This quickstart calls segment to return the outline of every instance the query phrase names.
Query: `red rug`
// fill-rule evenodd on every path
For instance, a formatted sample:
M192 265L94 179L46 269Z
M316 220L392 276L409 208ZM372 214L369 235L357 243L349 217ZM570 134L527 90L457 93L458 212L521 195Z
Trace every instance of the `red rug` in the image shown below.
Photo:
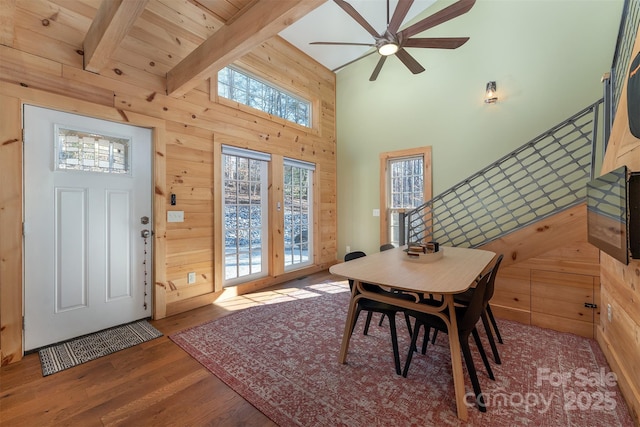
M503 365L492 364L496 380L489 380L478 354L473 356L488 409L486 414L475 408L471 385L465 369L466 390L469 394L469 423L463 423L457 419L447 336L440 333L435 346L429 345L427 355L415 354L407 379L395 374L387 321L378 328L376 315L368 336L362 334L365 315L361 316L351 341L346 365L337 363L349 297L348 289L342 282L314 285L291 295L298 300L276 302L235 312L214 321L177 333L170 338L213 373L280 426L455 426L464 425L487 426L634 426L616 382L596 341L569 334L498 320L505 343L499 347ZM402 365L410 340L404 321L397 319Z

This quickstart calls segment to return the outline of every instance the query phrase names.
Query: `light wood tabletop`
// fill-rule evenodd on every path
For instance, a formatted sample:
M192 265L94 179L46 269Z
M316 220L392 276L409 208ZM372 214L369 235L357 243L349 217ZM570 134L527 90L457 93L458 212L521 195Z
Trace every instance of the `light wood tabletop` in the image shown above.
M470 287L478 276L484 271L495 256L493 252L476 249L449 247L441 247L442 257L432 262L425 263L408 260L403 247L376 253L347 262L334 265L329 269L331 273L355 280L344 330L339 360L343 365L346 361L352 326L355 321L355 313L358 301L363 298L374 300L436 315L444 320L449 330L451 357L458 418L466 421L468 416L465 398L464 381L453 295L464 291ZM443 295L444 305L434 306L393 298L383 294L367 291L361 283L371 283L408 292Z
M442 258L436 261L425 263L410 260L402 247L375 253L344 263L336 264L330 267L330 273L366 282L415 292L444 294L464 292L469 287L493 258L495 253L483 250L453 247L442 247L443 254Z

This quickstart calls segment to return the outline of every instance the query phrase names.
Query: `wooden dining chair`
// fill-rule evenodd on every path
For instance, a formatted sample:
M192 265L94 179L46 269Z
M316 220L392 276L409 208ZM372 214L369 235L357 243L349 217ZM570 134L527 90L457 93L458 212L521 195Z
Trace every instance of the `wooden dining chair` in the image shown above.
M474 289L472 298L467 306L459 306L455 308L459 340L463 355L472 384L478 407L482 412L486 412L486 407L473 361L469 343L469 336L473 337L491 380L495 379L475 326L484 311L484 300L487 287L490 277L490 271L481 277ZM413 329L412 338L402 375L407 376L413 355L416 350L416 345L421 325L427 330L431 328L448 333L447 324L438 316L412 310L406 310L405 313L416 319Z
M352 334L361 311L367 311L367 317L364 329L364 335L368 334L371 318L373 313L379 313L389 318L390 329L396 373L400 375L401 371L399 352L397 339L396 318L396 313L405 311L404 309L396 306L363 298L358 300L354 322L351 331ZM364 283L363 286L365 290L372 292L387 294L392 297L411 301L415 301L413 296L386 291L375 284ZM345 262L365 256L367 255L361 251L354 251L346 254L344 258ZM406 323L411 335L411 325L409 317L405 316ZM351 279L348 280L351 291L353 291L354 281Z

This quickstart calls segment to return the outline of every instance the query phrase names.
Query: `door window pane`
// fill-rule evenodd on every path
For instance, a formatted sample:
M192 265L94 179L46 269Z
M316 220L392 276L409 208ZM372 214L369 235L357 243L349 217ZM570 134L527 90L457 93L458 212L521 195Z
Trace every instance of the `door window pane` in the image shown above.
M223 159L224 211L225 259L225 286L236 284L254 277L261 277L267 274L267 204L266 181L267 183L267 161L234 155L224 154Z
M313 171L309 166L289 162L285 159L284 170L284 217L285 271L312 263L313 258L312 249L312 189Z
M130 139L100 134L91 133L67 128L60 126L56 126L56 152L55 169L59 171L64 170L118 174L130 174Z

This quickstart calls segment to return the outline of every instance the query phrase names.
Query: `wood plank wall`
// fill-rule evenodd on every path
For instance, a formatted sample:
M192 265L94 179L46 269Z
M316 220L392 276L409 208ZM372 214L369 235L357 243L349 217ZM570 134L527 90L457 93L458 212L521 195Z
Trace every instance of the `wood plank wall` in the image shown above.
M587 242L586 205L581 204L488 244L482 247L505 255L496 280L496 289L491 305L496 316L551 329L578 334L590 338L594 338L600 310L599 297L600 270L598 249ZM584 304L596 304L598 308L588 308Z
M640 259L631 260L629 265L624 265L602 252L601 259L601 302L603 307L597 339L618 379L618 383L625 397L637 426L640 425ZM633 171L640 172L640 139L636 138L630 133L627 109L627 91L625 82L618 107L602 169L603 174L624 165ZM640 53L640 28L638 28L637 35L631 58ZM612 309L612 320L608 321L606 308L609 304Z
M337 258L335 96L335 75L278 37L269 40L235 63L256 75L278 84L295 94L313 101L313 128L305 128L217 97L207 81L178 99L165 96L164 74L171 64L145 64L140 45L127 37L117 52L111 68L103 76L82 70L82 41L99 1L71 3L76 10L66 9L45 0L0 2L14 9L3 9L3 22L12 23L0 33L0 138L2 182L0 189L0 268L0 348L3 364L19 360L22 355L21 315L22 311L21 208L22 187L21 148L21 105L25 103L153 128L155 153L154 166L154 317L160 318L210 303L216 299L241 294L328 268ZM267 277L237 287L222 289L222 243L220 161L222 143L272 153L275 159L292 158L316 163L314 213L314 266L285 274L282 267L274 267ZM168 209L184 210L184 223L165 223ZM197 272L197 283L187 286L187 271ZM53 6L62 11L44 27L43 19L50 18ZM168 193L175 193L179 204L169 207ZM146 10L142 26L152 18ZM176 51L176 61L184 52ZM136 35L147 34L138 29Z
M611 368L617 374L617 381L637 426L640 422L640 260L632 260L626 266L586 242L586 207L582 205L556 215L484 246L485 248L505 255L496 283L496 289L492 305L496 316L553 329L596 338ZM624 165L635 171L640 171L640 140L630 134L627 110L626 85L623 90L602 168L603 174ZM640 28L633 50L632 58L640 52ZM584 308L584 302L597 305L596 309ZM610 304L613 318L608 321L607 308Z

